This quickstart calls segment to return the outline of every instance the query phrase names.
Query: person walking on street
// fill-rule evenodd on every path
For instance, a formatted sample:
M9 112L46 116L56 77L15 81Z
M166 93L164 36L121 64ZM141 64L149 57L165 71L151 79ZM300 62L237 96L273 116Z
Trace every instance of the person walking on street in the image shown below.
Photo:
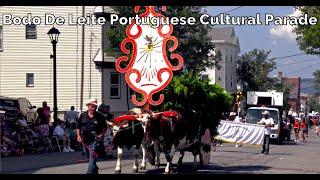
M86 105L88 109L86 112L81 113L81 114L78 120L77 131L77 140L78 142L83 144L86 148L86 150L89 155L89 161L88 165L87 174L98 174L98 169L99 169L96 163L97 157L97 153L95 152L97 148L99 143L96 141L102 141L105 130L107 126L104 116L96 111L98 104L97 99L90 99L86 104Z
M300 123L298 118L296 118L294 124L294 128L295 138L295 142L299 142L299 135L300 127Z
M320 123L318 121L316 124L316 136L318 137L320 133Z
M263 117L260 122L257 123L265 126L265 130L264 131L265 133L263 145L263 149L261 153L262 154L268 155L269 153L269 146L271 130L271 127L274 127L274 122L273 118L270 117L270 115L269 111L265 111L262 113Z
M306 140L305 136L307 133L307 124L304 118L303 117L301 124L300 123L301 132L302 142L306 142Z
M242 123L241 117L240 116L236 116L236 113L234 112L231 114L235 116L234 121L236 123ZM241 143L237 143L237 141L235 147L237 148L242 146L242 144Z

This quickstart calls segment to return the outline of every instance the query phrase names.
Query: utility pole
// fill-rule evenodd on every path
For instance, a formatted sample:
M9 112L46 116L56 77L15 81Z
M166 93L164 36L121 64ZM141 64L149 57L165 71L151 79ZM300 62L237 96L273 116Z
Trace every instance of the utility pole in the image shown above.
M82 25L82 38L81 47L82 45L81 52L81 82L80 99L80 110L82 113L83 107L83 91L84 87L83 89L84 83L84 51L85 35L85 25ZM85 6L82 6L82 17L85 17Z

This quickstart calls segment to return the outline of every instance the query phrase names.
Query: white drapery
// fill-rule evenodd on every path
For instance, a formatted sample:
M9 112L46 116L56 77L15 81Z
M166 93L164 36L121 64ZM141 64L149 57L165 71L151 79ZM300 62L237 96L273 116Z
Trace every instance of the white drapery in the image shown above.
M261 145L263 144L264 136L264 128L266 128L262 125L245 123L237 123L229 121L221 121L219 126L218 129L219 135L215 136L217 137L215 138L226 142L237 143L250 144L257 145Z

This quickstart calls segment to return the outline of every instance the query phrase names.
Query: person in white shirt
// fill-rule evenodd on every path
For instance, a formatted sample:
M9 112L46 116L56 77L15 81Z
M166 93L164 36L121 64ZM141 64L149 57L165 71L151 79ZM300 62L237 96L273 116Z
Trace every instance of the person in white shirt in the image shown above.
M274 127L274 121L270 116L269 118L270 114L269 111L265 111L262 113L263 117L260 122L257 123L265 126L264 132L265 134L264 138L263 149L261 153L267 155L269 154L269 144L271 131L271 127Z
M65 121L70 124L75 123L76 123L79 115L77 111L75 111L75 107L73 106L71 106L71 111L67 111L65 118Z
M70 140L69 136L67 136L65 131L64 128L64 123L63 121L59 121L59 123L55 128L53 132L53 135L56 136L63 141L63 152L74 152L74 150L70 148ZM68 142L68 147L67 145Z
M234 122L237 123L241 123L242 121L241 117L236 114L234 111L233 115L237 115L234 119ZM240 147L243 145L240 143L236 143L235 147L238 148L236 147Z

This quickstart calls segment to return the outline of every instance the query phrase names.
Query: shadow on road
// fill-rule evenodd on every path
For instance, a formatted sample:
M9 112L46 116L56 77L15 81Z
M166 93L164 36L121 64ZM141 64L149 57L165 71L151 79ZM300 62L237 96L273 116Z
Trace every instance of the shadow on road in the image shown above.
M241 173L252 174L252 172L256 172L263 171L270 169L272 167L266 166L257 166L255 165L251 166L245 165L241 166L220 166L211 164L207 166L203 167L199 167L195 168L193 167L193 163L189 162L188 163L184 163L179 167L176 166L178 165L173 165L173 174L226 174L224 173L233 174L237 174ZM164 166L157 169L154 169L146 171L146 174L163 174L165 169L165 164Z

